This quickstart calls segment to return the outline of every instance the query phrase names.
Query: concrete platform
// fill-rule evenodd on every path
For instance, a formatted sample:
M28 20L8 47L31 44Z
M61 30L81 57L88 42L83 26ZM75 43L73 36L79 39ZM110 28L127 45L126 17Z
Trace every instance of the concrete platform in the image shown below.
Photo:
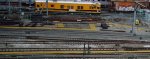
M30 26L24 26L20 27L17 25L11 25L7 26L9 25L5 26L7 25L3 26L1 24L0 29L2 28L3 30L3 28L8 29L31 29L35 30L33 29L37 30L35 29L46 30L52 30L50 29L59 30L85 30L92 31L96 31L96 24L95 23L85 22L60 22L58 23L53 24L55 25L50 25L38 26L38 25L34 27Z
M79 30L81 31L75 30L59 30L61 29L57 30L51 29L52 30L48 30L44 29L46 30L36 29L37 30L33 29L10 29L4 28L6 29L0 29L0 35L3 36L1 35L5 36L10 36L15 37L11 39L22 39L27 36L34 36L46 38L56 37L69 38L77 38L92 39L99 39L114 40L141 40L138 38L143 37L142 40L149 40L150 36L150 35L140 35L134 36L130 33L126 32L122 32L106 31L89 31ZM5 38L4 36L3 40ZM8 38L10 37L6 37Z

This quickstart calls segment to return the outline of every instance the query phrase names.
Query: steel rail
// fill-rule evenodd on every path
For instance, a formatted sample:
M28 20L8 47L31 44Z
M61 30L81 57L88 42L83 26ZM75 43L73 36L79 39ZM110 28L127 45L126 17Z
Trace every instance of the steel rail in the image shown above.
M113 40L107 41L103 40L105 41L98 41L92 40L94 41L90 40L89 41L87 40L83 41L85 40L66 40L56 39L52 39L50 40L36 40L22 41L4 41L0 42L0 44L53 44L58 43L62 44L60 43L65 44L80 44L78 45L83 44L150 44L150 43L146 42L140 42L130 41L132 42L126 41L119 41Z
M22 51L26 52L25 51L27 52L32 51L30 52L35 51L83 51L85 49L83 48L0 48L0 52L24 52ZM90 51L117 51L117 49L113 48L91 48ZM87 50L88 50L88 48L84 48Z
M55 43L64 44L79 44L77 45L86 44L97 44L95 45L100 44L126 44L122 42L84 42L80 41L82 42L74 41L58 41L52 40L54 41L6 41L0 42L0 44L57 44Z
M66 59L70 58L68 59L79 58L77 59L82 58L83 58L83 55L48 55L44 56L40 55L30 55L32 56L28 55L11 55L7 56L1 56L0 58L14 58L19 57L16 59L21 58L26 58L24 59L33 58L53 58L51 59L56 58L63 58L61 59L68 58ZM124 56L117 54L110 54L108 55L84 55L86 59L87 58L117 58L119 55L119 57L123 57L126 58ZM15 56L16 57L11 57L11 56ZM126 57L127 59L127 56Z
M11 54L24 55L32 55L37 54L39 55L42 54L40 55L44 54L48 55L55 54L82 54L85 52L81 51L35 51L31 52L32 51L28 52L0 52L0 54ZM138 54L143 53L141 54L146 53L150 53L150 51L90 51L90 54L104 54L102 53L106 54L104 53L109 54L116 54L116 53L120 54L121 52L121 54L126 53L124 54L130 53L134 53Z
M150 48L141 48L143 49L139 48L123 48L119 49L115 48L0 48L0 52L23 52L21 51L27 52L32 51L30 52L35 51L82 51L86 50L91 51L150 51Z

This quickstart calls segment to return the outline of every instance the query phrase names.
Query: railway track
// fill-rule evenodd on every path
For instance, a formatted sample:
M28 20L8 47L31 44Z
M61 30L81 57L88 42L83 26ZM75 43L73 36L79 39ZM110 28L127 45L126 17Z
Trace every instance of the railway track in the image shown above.
M86 49L82 48L0 48L0 52L27 52L40 51L82 51L86 50L95 51L117 51L117 49L113 48L90 48L92 49L84 48Z
M74 44L78 45L89 44L93 44L97 45L104 44L125 44L122 42L104 42L100 41L96 42L91 42L87 41L89 42L76 41L57 41L53 40L55 41L51 40L53 41L6 41L0 42L0 44L58 44L56 43L63 44Z
M130 55L125 56L123 55L45 55L47 56L43 55L31 55L33 56L29 55L16 55L18 56L14 55L10 55L8 56L1 56L0 59L7 59L5 58L10 59L34 59L32 58L39 59L127 59L131 57ZM142 56L144 55L138 55L136 56L131 56L134 58L138 57L140 59L144 59L142 58L146 59L149 59L149 56L148 55Z
M32 44L34 44L34 42L32 42L35 41L35 42L41 44L39 43L52 42L82 42L80 43L85 42L93 43L96 42L94 43L107 44L122 44L126 43L137 44L150 44L150 42L146 41L131 40L120 40L122 39L118 40L112 40L108 39L110 40L106 39L94 39L80 38L73 38L59 37L48 37L44 36L32 35L17 35L19 34L15 35L17 34L9 35L8 34L6 35L2 34L4 35L0 35L0 40L7 39L17 39L17 38L22 40L34 40L33 41L27 41L26 42L24 41L24 43L28 42ZM4 40L8 42L7 43L12 43L16 41L11 41L11 42L6 40ZM18 41L18 42L15 43L20 43L20 44L22 43ZM2 44L1 41L0 44ZM5 45L6 42L4 42Z
M92 54L93 55L98 54L96 55L101 54L150 54L150 51L34 51L30 52L32 51L27 52L23 51L24 52L0 52L1 55L12 55L10 54L17 55L51 55L55 54L60 55L71 54L69 55L76 54L80 55L83 54Z
M56 39L42 40L43 39L39 40L34 40L30 39L25 41L26 40L22 41L1 41L0 44L52 44L56 43L69 44L80 44L78 45L87 44L98 44L96 45L103 44L150 44L150 42L141 41L137 41L125 40L110 40L98 39L100 40L92 39L94 40L90 39L83 39L77 38L79 39L75 38L77 39L70 39L72 38L68 39L69 38L63 39L58 38Z
M119 55L115 54L113 55L13 55L5 56L5 55L0 57L0 59L4 58L8 58L8 59L12 58L13 59L13 58L20 59L22 58L27 59L34 59L32 58L39 59L85 59L83 58L88 59L127 59L132 56L134 58L138 57L140 59L147 59L150 57L147 55L138 55L136 56L132 55L134 56L130 55Z

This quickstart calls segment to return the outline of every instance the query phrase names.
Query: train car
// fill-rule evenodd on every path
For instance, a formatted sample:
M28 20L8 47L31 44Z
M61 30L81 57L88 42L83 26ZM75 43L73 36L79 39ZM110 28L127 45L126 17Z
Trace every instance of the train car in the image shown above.
M81 2L77 1L55 1L51 0L53 1L49 0L48 3L48 11L51 12L91 12L89 13L93 12L100 13L101 11L101 4L98 2L89 2L83 1L85 2L79 1ZM37 9L36 12L40 11L45 12L47 8L47 5L45 0L35 0L35 8Z

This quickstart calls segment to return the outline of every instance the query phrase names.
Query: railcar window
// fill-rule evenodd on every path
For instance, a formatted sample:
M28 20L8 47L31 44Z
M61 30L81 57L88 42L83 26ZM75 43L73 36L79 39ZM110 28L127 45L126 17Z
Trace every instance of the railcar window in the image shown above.
M42 6L42 2L40 5Z
M68 9L71 9L71 6L67 6Z
M77 9L83 9L83 6L77 6Z
M71 9L74 9L73 5L72 7L71 5Z
M51 7L54 7L54 5L51 5Z
M37 7L40 7L38 4Z
M77 9L81 9L80 6L77 6Z
M81 6L81 9L83 9L83 6Z
M60 5L60 8L63 9L64 9L64 5Z
M91 9L92 9L92 6L88 7Z

